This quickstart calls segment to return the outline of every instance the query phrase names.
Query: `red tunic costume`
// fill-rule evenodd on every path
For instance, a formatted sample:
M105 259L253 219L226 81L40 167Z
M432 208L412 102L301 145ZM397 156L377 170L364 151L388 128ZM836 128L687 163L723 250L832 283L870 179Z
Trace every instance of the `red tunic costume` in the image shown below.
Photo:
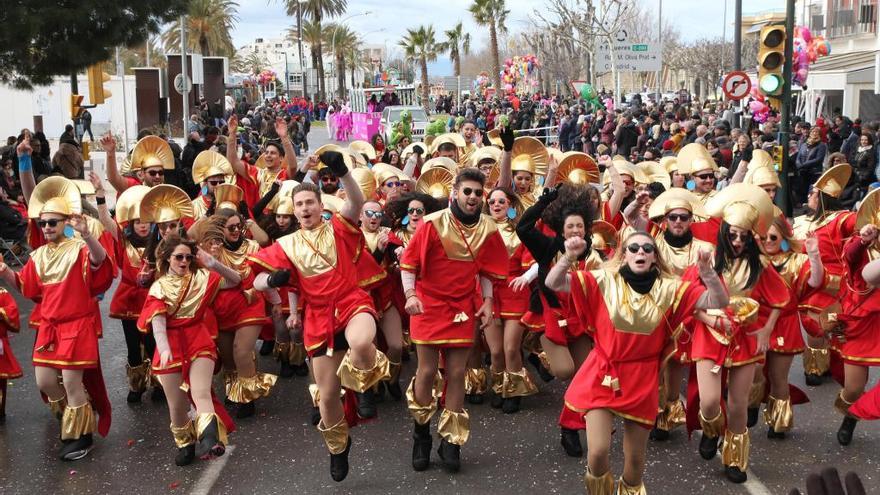
M280 238L274 243L249 257L256 272L269 272L284 269L291 271L290 284L299 295L304 308L303 336L306 349L311 357L325 345L329 351L333 349L335 335L343 331L350 320L357 314L366 313L376 317L376 312L369 294L360 287L358 263L360 257L364 254L363 237L360 230L339 214L335 214L330 220L311 230L302 229L292 234ZM370 278L381 277L382 273L375 273Z
M283 165L283 157L278 158L282 161L282 165L277 172L273 172L267 168L262 168L242 162L242 164L246 169L246 176L241 176L241 181L236 181L237 185L241 188L244 194L244 200L247 204L249 208L253 207L269 190L275 181L283 181L288 179L287 170Z
M844 246L844 255L848 268L847 282L841 304L841 312L837 314L837 320L843 325L843 335L834 335L831 341L832 347L839 352L845 363L860 366L880 366L880 295L874 287L868 286L861 275L861 271L872 257L868 248L862 244L860 236L855 236Z
M8 339L8 332L19 332L20 328L18 307L13 297L4 289L0 287L0 344L2 344L2 353L0 353L0 380L14 379L22 376L22 371L19 364L14 355Z
M606 270L578 271L571 281L571 294L576 313L583 326L591 329L594 342L594 348L576 374L565 395L566 407L584 413L593 409L607 409L617 415L636 422L648 429L652 428L658 411L657 400L661 362L672 350L678 329L684 319L692 315L705 288L698 284L680 281L671 277L658 277L648 294L640 294L629 287L619 274Z
M802 240L811 232L815 233L819 243L819 251L826 274L827 283L823 291L815 291L801 301L801 308L816 312L820 312L831 304L840 300L842 287L841 280L845 277L846 268L843 256L843 247L847 239L851 237L855 229L856 214L852 212L839 211L830 213L821 219L813 221L804 216L795 218L792 226L795 237Z
M260 250L259 244L249 239L244 239L237 250L232 251L222 246L217 261L239 273L242 279L240 284L234 287L221 289L217 297L213 311L217 319L218 327L221 332L233 332L240 328L251 326L261 326L272 323L266 314L265 301L261 294L253 288L253 280L255 276L248 261L249 256Z
M474 341L476 328L474 320L481 298L476 289L478 275L493 280L503 280L507 278L508 259L498 254L507 252L503 240L493 220L483 214L473 226L464 225L456 219L449 208L426 216L407 247L400 262L401 269L416 274L415 292L423 307L423 313L411 317L411 330L412 341L417 344L447 347L470 347Z
M803 352L805 344L802 329L802 322L808 318L806 315L801 315L799 309L800 302L809 299L814 292L822 291L823 287L813 288L808 285L808 281L811 275L811 269L808 256L802 253L787 252L768 258L789 289L789 301L782 309L778 320L770 338L769 351L786 354L797 354ZM826 274L825 282L829 281Z
M731 335L726 335L724 330L712 328L699 321L695 321L695 331L692 349L693 361L705 359L711 360L720 366L731 368L764 361L764 354L757 354L757 336L748 334L756 331L765 325L772 309L783 309L789 304L790 292L783 279L770 264L766 264L757 280L751 288L744 288L749 276L748 261L744 258L738 258L721 274L721 278L727 285L730 295L748 297L755 300L759 305L758 317L755 322L741 325L735 323Z
M115 253L115 261L121 273L120 281L111 300L109 317L119 319L136 320L141 313L149 289L138 287L137 278L144 261L144 248L135 247L125 238L125 234L120 227L117 239L114 243Z
M532 258L526 259L527 251L516 234L515 227L508 219L501 222L496 222L498 230L501 235L505 245L509 259L508 266L508 275L505 280L493 280L494 314L497 319L519 321L528 310L530 291L527 287L515 292L509 285L515 279L523 275L534 262Z

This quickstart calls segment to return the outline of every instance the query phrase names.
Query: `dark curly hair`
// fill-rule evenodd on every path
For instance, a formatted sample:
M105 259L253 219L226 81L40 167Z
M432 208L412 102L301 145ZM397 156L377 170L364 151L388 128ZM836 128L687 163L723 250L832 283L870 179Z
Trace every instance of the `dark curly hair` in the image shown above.
M411 201L416 200L421 202L424 206L426 215L441 210L441 205L436 199L429 195L417 192L412 192L406 194L400 198L389 203L385 206L384 210L391 223L390 228L395 229L403 227L401 223L402 219L407 215L407 210Z
M728 266L733 263L735 257L730 239L730 225L726 222L722 222L717 238L717 247L715 253L715 271L720 276ZM760 258L761 253L753 233L751 233L745 243L742 255L746 260L749 266L749 276L745 286L739 289L748 289L754 286L764 268Z
M195 256L198 249L196 243L176 233L171 233L160 241L157 247L156 252L158 272L163 275L167 273L170 265L169 260L176 247L181 244L187 246L190 250L192 255ZM194 259L189 266L190 272L195 272L198 267Z
M563 232L563 226L566 218L572 215L577 215L584 219L585 224L589 227L594 217L591 208L589 186L566 184L558 186L559 192L558 196L543 212L541 218L543 222L561 236Z

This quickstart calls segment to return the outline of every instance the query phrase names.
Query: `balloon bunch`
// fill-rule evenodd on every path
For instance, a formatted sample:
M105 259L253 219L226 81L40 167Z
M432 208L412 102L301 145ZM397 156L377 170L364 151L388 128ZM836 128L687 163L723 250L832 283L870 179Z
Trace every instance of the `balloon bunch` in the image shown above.
M270 69L265 69L258 75L258 79L261 85L266 85L276 80L276 73Z
M800 86L805 87L810 65L820 58L829 55L831 51L830 43L822 36L813 36L809 28L802 26L798 26L794 28L793 49L793 55L792 66L793 82Z
M504 67L500 75L502 87L508 93L515 92L518 87L522 89L528 89L532 87L537 87L538 83L536 75L536 70L540 68L540 64L536 56L529 54L530 55L518 56L505 60Z
M587 104L591 106L595 109L605 109L605 105L604 105L599 98L599 94L591 84L584 83L580 90L580 96Z
M487 88L491 87L491 83L488 72L482 70L473 81L473 88L477 93L481 94L485 94Z
M764 95L758 90L757 85L753 85L750 94L752 99L749 103L749 109L752 115L753 120L758 123L765 123L769 118L771 108L765 99Z

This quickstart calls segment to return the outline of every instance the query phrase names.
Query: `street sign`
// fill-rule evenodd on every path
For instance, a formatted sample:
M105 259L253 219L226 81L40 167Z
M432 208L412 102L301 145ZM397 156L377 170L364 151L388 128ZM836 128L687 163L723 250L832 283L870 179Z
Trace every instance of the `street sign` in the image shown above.
M596 48L596 53L594 62L596 71L600 73L611 72L613 63L616 59L616 67L619 72L650 72L662 70L662 54L660 45L649 43L634 43L628 39L628 35L624 30L615 35L613 46L605 40L601 41Z
M192 90L192 81L188 76L185 81L182 74L177 74L174 79L173 85L175 90L180 94L183 95L184 91L189 92Z
M750 93L751 87L751 82L747 74L742 71L733 71L727 74L726 74L722 82L722 90L726 97L731 100L740 100L744 98Z

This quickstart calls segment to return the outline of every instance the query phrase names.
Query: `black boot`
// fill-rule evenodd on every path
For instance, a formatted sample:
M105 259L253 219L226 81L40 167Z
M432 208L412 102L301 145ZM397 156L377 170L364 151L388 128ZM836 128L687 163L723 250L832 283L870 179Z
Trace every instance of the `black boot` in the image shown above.
M280 368L279 375L283 378L292 378L295 374L295 369L293 365L291 365L287 359L282 358L280 361Z
M127 403L140 403L142 397L143 391L134 391L130 390L128 393L127 398Z
M503 413L507 414L511 414L516 413L520 410L521 397L511 397L509 398L504 398L502 408Z
M503 407L505 400L501 394L493 393L490 401L490 405L492 408L499 409Z
M192 463L195 457L195 444L191 444L184 447L178 449L178 452L175 459L175 464L178 466L186 466Z
M823 382L822 376L817 374L805 373L805 381L808 386L815 387L821 385Z
M367 419L375 418L377 414L377 408L375 402L375 396L373 390L369 389L362 393L357 393L358 401L358 406L357 413L360 418Z
M837 433L837 439L840 445L845 446L849 445L851 443L855 427L858 421L856 418L849 416L845 416Z
M301 377L308 376L309 374L309 369L307 364L304 363L300 365L293 365L295 375Z
M649 438L654 441L664 441L668 440L670 436L670 432L668 430L664 430L656 427L650 431Z
M430 460L430 454L432 446L432 439L430 431L430 422L423 425L414 422L412 461L412 466L415 471L424 471L429 466Z
M250 401L252 402L238 404L236 412L236 419L243 419L248 418L254 416L255 412L255 401Z
M403 392L400 385L399 378L387 382L386 386L389 396L393 398L396 401L400 401L403 396Z
M756 425L758 421L759 417L759 407L749 407L747 410L747 423L748 429Z
M262 356L267 356L271 354L274 348L275 344L274 340L263 340L258 353Z
M527 360L536 370L540 377L544 382L549 382L555 379L555 376L550 373L543 364L537 354L528 354Z
M725 474L728 480L734 483L739 484L744 483L747 479L747 475L745 472L734 466L725 466Z
M711 460L716 456L718 448L718 444L720 439L719 437L710 437L704 434L701 437L699 447L699 452L701 457L706 460Z
M348 457L351 446L351 439L349 436L345 450L342 453L330 455L330 470L332 479L337 482L343 481L347 476L349 469L349 464Z
M769 428L768 426L767 438L770 439L776 439L778 440L785 439L786 436L785 432L779 432L775 431L773 427L771 425Z
M319 423L321 419L320 411L318 407L313 407L313 409L311 415L311 422L313 426L317 426Z
M561 438L560 442L568 456L573 457L583 457L583 450L581 444L578 430L569 429L565 428L561 428Z
M469 404L478 405L483 404L484 400L484 394L466 394L466 398Z
M93 441L92 434L83 434L77 439L64 442L59 453L59 459L67 461L71 461L80 459L86 456L93 446Z
M450 443L444 439L441 439L441 443L438 449L438 453L443 463L444 469L450 472L458 472L460 469L460 446Z
M213 457L217 457L222 456L225 452L225 446L219 441L219 427L216 415L202 433L195 450L195 455L203 460L207 460Z
M384 402L386 389L385 386L385 382L378 382L373 390L374 394L374 402L379 403Z
M151 401L157 403L162 402L166 402L166 398L164 392L161 386L156 385L158 386L154 386L151 392Z

